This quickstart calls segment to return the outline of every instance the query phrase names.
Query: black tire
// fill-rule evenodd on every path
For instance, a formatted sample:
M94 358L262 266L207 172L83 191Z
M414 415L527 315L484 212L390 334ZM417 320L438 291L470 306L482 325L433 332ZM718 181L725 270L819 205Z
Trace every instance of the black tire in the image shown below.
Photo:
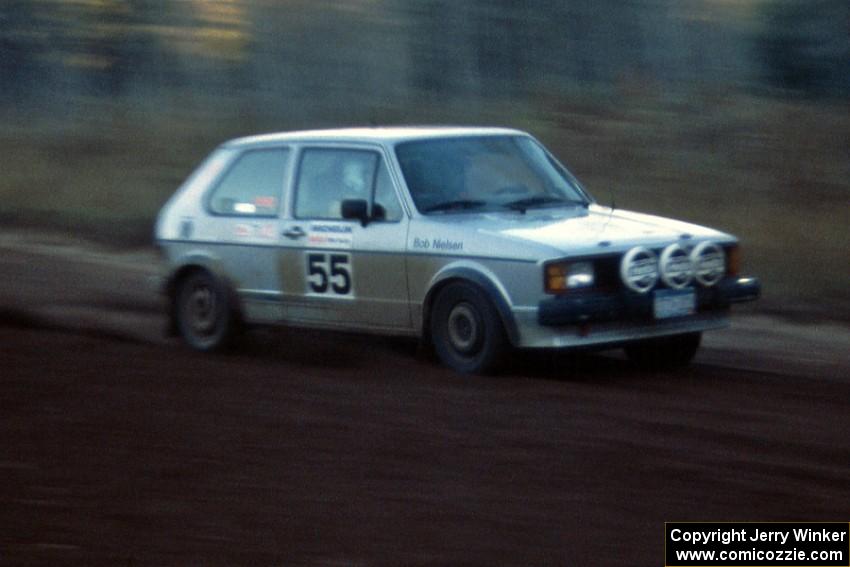
M430 322L431 339L437 356L444 364L461 373L480 374L490 373L498 368L508 344L502 323L497 312L482 290L469 284L459 282L449 284L443 289L439 291L432 308Z
M670 370L686 366L691 362L699 348L702 334L698 332L641 341L629 344L623 347L627 356L637 367L648 370Z
M207 271L196 271L188 275L179 282L176 297L176 322L179 333L191 348L201 351L221 351L233 345L241 329L230 291L216 278Z

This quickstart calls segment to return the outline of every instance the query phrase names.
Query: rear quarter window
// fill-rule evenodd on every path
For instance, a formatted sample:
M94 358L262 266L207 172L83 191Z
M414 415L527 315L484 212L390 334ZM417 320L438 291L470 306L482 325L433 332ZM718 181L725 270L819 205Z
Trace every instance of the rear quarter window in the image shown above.
M244 151L222 176L208 197L208 208L213 214L235 216L276 216L279 210L281 193L288 170L290 150L286 148L270 148Z

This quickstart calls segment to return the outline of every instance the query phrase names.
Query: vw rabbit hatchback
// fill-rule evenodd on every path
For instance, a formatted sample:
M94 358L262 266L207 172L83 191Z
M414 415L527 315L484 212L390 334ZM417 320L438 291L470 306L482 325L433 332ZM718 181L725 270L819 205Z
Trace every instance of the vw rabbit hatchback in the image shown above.
M731 304L757 299L761 289L757 279L740 275L739 241L729 234L689 223L599 206L572 174L540 143L525 132L498 128L419 127L346 129L282 133L231 140L216 148L167 202L157 220L155 235L168 267L164 285L172 330L197 350L214 350L227 346L247 325L272 324L417 337L431 345L442 363L461 372L479 373L493 370L513 348L623 348L636 363L660 367L687 364L696 353L702 332L727 326Z

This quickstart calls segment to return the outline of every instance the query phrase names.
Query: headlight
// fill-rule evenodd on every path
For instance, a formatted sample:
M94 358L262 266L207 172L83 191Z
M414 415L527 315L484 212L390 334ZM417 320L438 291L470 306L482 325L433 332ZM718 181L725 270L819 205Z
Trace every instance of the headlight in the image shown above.
M548 293L561 293L569 290L590 287L595 283L595 277L594 268L592 262L582 261L573 263L565 262L561 262L549 264L545 266L545 291Z

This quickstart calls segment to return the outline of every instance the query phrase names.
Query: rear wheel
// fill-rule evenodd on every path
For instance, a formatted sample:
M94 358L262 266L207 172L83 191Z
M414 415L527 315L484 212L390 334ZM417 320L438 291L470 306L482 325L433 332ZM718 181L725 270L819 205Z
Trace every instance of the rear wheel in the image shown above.
M217 278L205 271L199 271L188 275L179 284L176 300L177 327L181 336L194 350L211 351L221 350L231 345L238 334L239 329L238 318L235 313L230 295L227 289Z
M431 338L437 355L444 364L462 373L487 373L496 369L501 361L507 344L504 330L498 314L483 292L470 284L462 283L452 283L441 290L435 300L430 321Z
M624 349L627 356L634 364L641 368L651 370L668 370L686 366L692 361L700 345L701 339L701 334L699 332L645 340L626 345Z

